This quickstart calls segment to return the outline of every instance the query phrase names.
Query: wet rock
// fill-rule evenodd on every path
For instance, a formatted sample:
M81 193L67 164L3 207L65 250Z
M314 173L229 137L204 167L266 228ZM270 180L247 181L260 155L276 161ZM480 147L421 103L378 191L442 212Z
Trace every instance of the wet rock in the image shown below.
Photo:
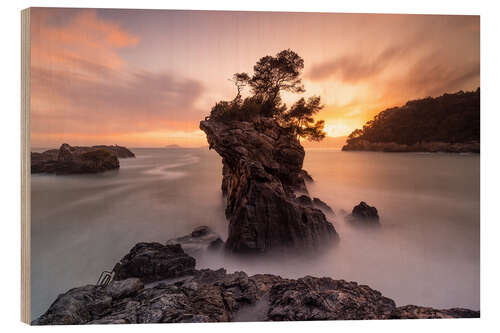
M159 243L137 243L130 251L127 255L122 258L120 262L115 265L114 270L114 280L124 280L132 277L140 279L143 283L147 283L160 280L193 274L195 265L195 259L184 252L179 244L171 245L163 245Z
M372 206L370 206L362 200L359 205L355 206L352 211L352 213L346 216L346 221L354 225L361 226L378 226L380 225L378 212L376 208Z
M222 193L227 196L226 216L229 221L229 230L225 248L230 252L242 254L266 253L272 250L285 250L294 249L302 251L316 251L334 243L338 238L335 228L326 218L322 211L304 204L296 199L297 195L308 193L304 178L305 173L302 168L305 152L297 138L281 127L274 120L267 117L254 122L235 121L225 122L210 120L202 121L199 126L207 135L209 146L222 156L223 168Z
M183 250L190 254L194 254L208 250L216 250L221 249L224 245L224 243L218 234L215 233L210 227L206 226L201 226L196 228L188 235L172 239L167 241L167 245L170 244L180 244Z

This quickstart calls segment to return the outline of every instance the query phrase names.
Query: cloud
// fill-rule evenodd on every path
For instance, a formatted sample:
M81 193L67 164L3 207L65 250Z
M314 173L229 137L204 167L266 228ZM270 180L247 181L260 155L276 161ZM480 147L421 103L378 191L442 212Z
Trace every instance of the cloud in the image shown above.
M32 130L39 132L62 131L66 130L76 133L88 132L93 134L102 133L131 132L145 130L157 130L165 126L182 128L184 122L199 120L202 112L195 107L195 103L204 90L199 82L192 80L179 78L165 73L136 72L128 73L127 77L112 74L108 75L106 80L97 81L91 80L73 73L61 72L34 67L32 71L32 111L33 125Z
M59 11L35 11L33 17L32 59L31 76L31 130L34 138L51 137L55 136L60 140L71 140L71 136L87 136L94 139L100 135L104 137L144 132L194 129L193 123L199 121L203 112L196 107L196 103L205 89L199 81L164 72L150 72L135 68L126 63L120 53L122 49L133 47L140 42L140 38L127 32L115 23L101 18L92 10L80 10L63 19Z
M408 44L406 45L401 45L388 47L376 56L367 55L361 52L348 55L343 55L328 61L315 65L307 74L306 78L315 81L322 81L330 78L334 78L346 83L355 84L361 81L372 78L380 74L394 62L406 53L410 51L413 45Z

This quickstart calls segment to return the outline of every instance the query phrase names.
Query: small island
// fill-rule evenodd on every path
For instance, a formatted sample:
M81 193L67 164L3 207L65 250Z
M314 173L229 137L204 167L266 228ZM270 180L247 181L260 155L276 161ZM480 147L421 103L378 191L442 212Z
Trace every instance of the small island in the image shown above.
M128 149L124 147L116 145L112 146L100 145L90 147L82 146L73 146L65 143L58 149L51 149L41 153L31 152L31 173L53 173L57 175L70 174L98 173L110 170L118 169L120 166L118 158L132 158L136 156Z
M404 106L386 109L365 124L362 129L356 129L348 137L346 143L343 147L342 151L370 151L393 152L437 152L460 153L480 153L480 88L475 91L467 92L462 91L452 94L447 94L434 98L430 97L407 102Z

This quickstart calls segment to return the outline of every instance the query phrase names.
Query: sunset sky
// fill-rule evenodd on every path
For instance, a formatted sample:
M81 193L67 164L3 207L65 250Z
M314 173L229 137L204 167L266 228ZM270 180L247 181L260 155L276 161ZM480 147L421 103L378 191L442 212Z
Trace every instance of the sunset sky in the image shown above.
M124 10L50 9L34 8L31 15L31 147L57 147L64 142L74 145L119 144L131 147L160 147L171 144L190 146L206 146L205 136L198 128L199 122L218 100L234 98L235 89L229 78L236 72L252 72L253 64L262 56L275 54L289 47L305 59L304 77L306 92L303 96L320 95L326 107L317 118L325 119L327 134L332 137L347 135L385 108L404 104L407 100L462 90L473 90L479 86L480 60L479 47L480 25L478 16L340 14L298 13ZM285 95L284 101L290 104L301 96Z

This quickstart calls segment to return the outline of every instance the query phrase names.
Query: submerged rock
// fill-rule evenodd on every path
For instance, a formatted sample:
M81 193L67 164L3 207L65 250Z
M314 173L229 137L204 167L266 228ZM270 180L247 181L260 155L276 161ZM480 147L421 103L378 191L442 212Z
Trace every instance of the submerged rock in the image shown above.
M365 226L378 226L380 225L378 212L376 208L372 206L370 206L366 203L363 200L360 204L354 207L351 214L347 215L346 218L347 221L354 225Z
M54 173L59 175L66 174L97 173L120 168L120 165L116 153L106 148L86 147L71 146L67 144L62 144L58 150L54 149L48 150L42 153L31 153L31 173Z
M114 280L124 280L132 277L140 279L143 283L147 283L160 280L192 274L195 266L195 259L185 253L179 244L171 245L163 245L159 243L138 243L115 266L113 270L114 274Z
M233 253L262 253L278 249L317 250L339 239L334 227L326 218L323 212L317 208L306 205L296 198L297 194L308 194L302 167L305 152L297 138L281 127L271 118L263 118L252 122L237 121L223 122L211 120L202 121L199 126L207 135L209 146L222 156L223 166L222 193L227 196L226 216L229 221L229 230L225 248Z
M288 279L268 274L260 274L249 276L243 272L227 273L225 269L213 270L208 269L196 270L192 269L181 271L173 269L177 274L185 274L182 279L167 280L145 286L140 278L129 278L122 280L115 280L105 287L90 285L72 289L58 297L44 314L32 322L33 325L113 324L140 323L219 322L233 321L338 320L427 318L475 318L480 316L478 311L457 308L445 310L439 310L411 305L396 307L395 302L370 287L352 282L307 276L299 279ZM169 248L157 243L138 243L131 252L134 258L140 258L139 251L148 260L136 259L134 265L137 271L153 273L157 267L164 273L163 267L179 267L169 256L152 266L150 258L159 256L150 254L165 251L171 253ZM188 257L178 245L171 250L176 257ZM164 279L164 274L148 274L149 278Z
M206 226L201 226L196 228L188 235L172 239L167 241L167 245L175 244L179 244L182 246L183 250L190 254L194 254L208 250L216 250L221 249L224 245L224 243L218 234L215 233L210 227Z

